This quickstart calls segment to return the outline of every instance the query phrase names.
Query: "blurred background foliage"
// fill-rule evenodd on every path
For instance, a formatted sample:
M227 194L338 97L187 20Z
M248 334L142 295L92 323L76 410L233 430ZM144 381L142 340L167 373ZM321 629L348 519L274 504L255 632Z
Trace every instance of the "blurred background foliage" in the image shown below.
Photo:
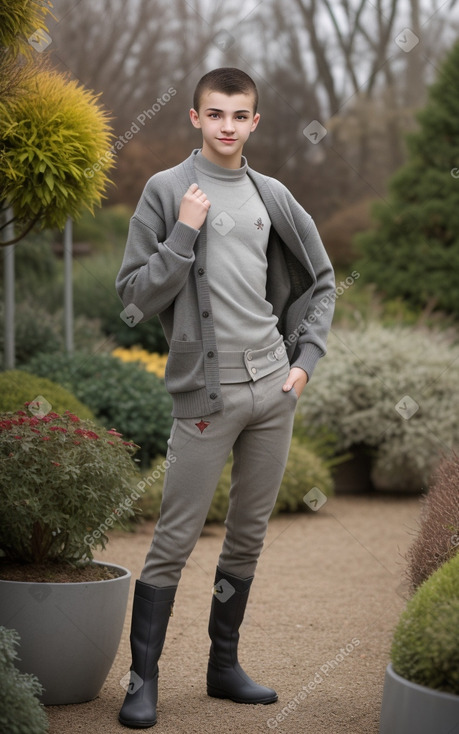
M154 173L182 161L201 141L188 119L193 89L200 76L213 67L234 65L247 71L260 87L262 121L245 149L251 166L282 181L316 220L337 274L337 300L329 354L300 400L290 461L276 511L304 509L302 498L313 485L330 495L339 466L365 445L374 486L393 491L423 491L441 453L457 445L451 417L455 409L452 363L456 360L458 307L455 263L458 257L457 192L459 181L450 171L459 165L459 44L459 1L391 0L336 2L325 0L293 0L216 4L206 0L99 0L56 0L46 26L52 42L42 55L56 70L65 71L97 95L113 121L115 162L103 207L84 213L74 226L74 262L75 356L65 355L63 327L64 276L62 234L56 230L30 233L16 248L16 346L18 371L2 374L5 392L22 400L18 379L31 401L40 389L27 381L31 376L52 381L43 394L53 403L53 384L71 392L104 425L115 428L142 446L142 471L147 475L166 454L171 405L162 376L168 348L157 317L131 329L120 317L122 305L113 286L123 255L130 217L147 180ZM209 518L222 519L231 471L228 461ZM420 403L419 414L406 423L394 407L407 393ZM162 484L157 481L140 501L148 516L155 517ZM318 120L327 128L327 136L315 146L302 132L312 120ZM431 236L446 247L433 253Z

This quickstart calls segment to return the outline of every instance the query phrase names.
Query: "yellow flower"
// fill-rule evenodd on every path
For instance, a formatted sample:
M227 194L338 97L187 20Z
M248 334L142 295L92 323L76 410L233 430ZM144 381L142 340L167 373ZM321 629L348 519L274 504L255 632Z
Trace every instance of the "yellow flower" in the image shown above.
M141 363L148 372L152 372L161 378L164 378L165 370L168 354L151 353L144 349L137 346L135 346L128 349L119 347L112 351L112 355L124 362L128 362Z

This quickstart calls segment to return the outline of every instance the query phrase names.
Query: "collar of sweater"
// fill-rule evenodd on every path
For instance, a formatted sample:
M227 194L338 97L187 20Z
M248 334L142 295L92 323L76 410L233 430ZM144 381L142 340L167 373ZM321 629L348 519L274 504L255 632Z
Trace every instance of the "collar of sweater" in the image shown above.
M230 169L217 165L206 158L202 153L202 149L193 150L195 168L202 173L212 178L224 181L232 182L240 180L246 176L248 169L247 159L242 155L242 166L237 169Z

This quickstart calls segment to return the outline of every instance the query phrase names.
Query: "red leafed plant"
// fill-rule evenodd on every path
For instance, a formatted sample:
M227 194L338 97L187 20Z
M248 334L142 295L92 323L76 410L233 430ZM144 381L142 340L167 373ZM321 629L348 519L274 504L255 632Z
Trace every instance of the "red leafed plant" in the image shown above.
M445 456L437 468L428 492L421 500L422 509L418 532L406 555L408 565L406 575L412 591L414 591L441 566L457 554L459 550L459 455L452 451L449 456Z
M43 415L39 406L28 404L27 409L11 413L0 413L0 499L2 510L2 521L0 525L0 554L13 562L40 563L51 561L67 561L73 564L92 560L95 547L104 548L108 537L103 533L94 531L122 505L125 514L133 514L132 507L122 504L132 491L132 482L137 470L132 458L138 448L134 443L124 440L120 433L100 427L69 412L62 415L50 411Z

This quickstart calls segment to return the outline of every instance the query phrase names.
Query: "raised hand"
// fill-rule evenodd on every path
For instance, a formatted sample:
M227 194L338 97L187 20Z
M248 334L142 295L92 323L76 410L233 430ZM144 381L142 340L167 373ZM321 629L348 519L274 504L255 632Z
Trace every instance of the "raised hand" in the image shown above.
M179 221L195 229L200 229L205 221L208 211L211 205L205 193L203 193L197 184L193 183L184 195L181 202L179 212Z

